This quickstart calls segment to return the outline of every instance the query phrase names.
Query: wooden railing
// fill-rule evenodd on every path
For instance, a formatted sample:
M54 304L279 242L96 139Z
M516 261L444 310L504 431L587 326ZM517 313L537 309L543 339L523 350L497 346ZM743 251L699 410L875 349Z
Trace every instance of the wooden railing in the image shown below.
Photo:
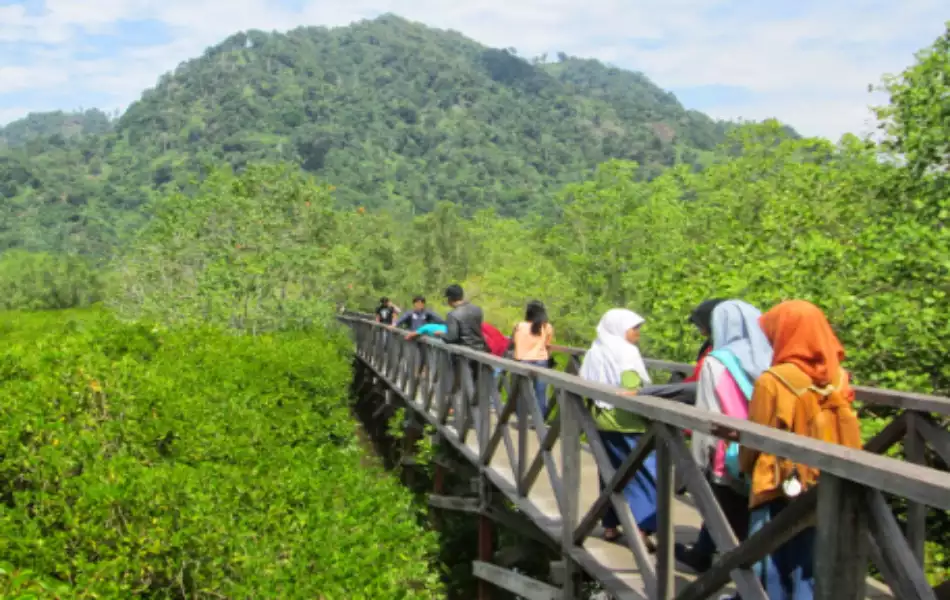
M405 333L350 314L339 316L353 330L359 362L433 426L525 514L541 523L543 517L529 497L543 472L547 477L557 502L558 526L547 533L557 537L569 577L579 567L610 587L612 576L584 546L604 511L612 504L626 533L638 529L621 491L652 450L656 450L658 501L657 551L652 557L638 534L624 536L650 598L702 600L733 582L744 600L766 600L766 595L751 566L806 528L817 525L815 566L818 599L845 600L865 598L869 562L873 563L898 599L935 599L921 567L928 507L950 511L950 473L924 464L928 455L950 464L950 436L933 417L950 415L950 399L866 388L856 390L861 402L893 407L903 411L860 452L654 397L619 395L616 389L582 380L574 375L536 367L428 339L406 340ZM821 469L821 484L794 499L771 523L739 543L699 466L692 460L684 429L738 440L742 445ZM679 592L674 591L673 520L674 478L683 483L721 553L712 568ZM617 469L612 467L585 400L602 400L647 419L650 424L636 451ZM582 509L579 499L582 434L607 485L592 506ZM557 418L546 423L534 398L533 385L537 379L549 385L559 408ZM909 508L905 535L887 503L887 497L905 498ZM514 472L513 482L488 467L498 452L504 452ZM691 372L691 366L650 359L649 367L667 372ZM901 442L907 461L880 455ZM560 348L571 356L567 371L576 371L581 350ZM540 449L530 457L527 441L532 429Z

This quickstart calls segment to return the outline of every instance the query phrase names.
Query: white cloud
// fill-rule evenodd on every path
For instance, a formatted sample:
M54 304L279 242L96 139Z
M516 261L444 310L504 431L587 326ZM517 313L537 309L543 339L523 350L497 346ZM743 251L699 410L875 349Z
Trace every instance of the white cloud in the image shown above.
M704 101L691 93L695 106L715 116L757 118L774 115L805 133L836 137L846 131L868 131L866 106L876 100L866 93L868 83L876 83L884 72L898 71L913 60L912 50L929 44L941 31L945 0L779 0L748 6L749 0L397 0L303 0L298 10L283 9L273 0L96 0L95 4L73 0L46 0L43 11L32 13L17 5L0 6L0 42L17 42L20 56L0 56L0 123L31 110L49 108L43 97L65 96L88 106L82 99L107 94L109 105L126 105L160 75L235 31L252 28L285 30L299 25L340 25L388 11L434 26L457 30L491 46L516 48L524 56L559 52L605 59L619 66L643 71L660 85L674 90L702 86L727 86L744 90L742 101ZM94 60L77 56L86 34L120 32L123 20L153 19L169 26L173 39L159 45L118 48L113 55ZM32 101L4 100L4 94L28 93Z
M64 69L58 68L36 69L18 66L0 66L0 89L10 92L50 87L66 83L69 79L69 75Z

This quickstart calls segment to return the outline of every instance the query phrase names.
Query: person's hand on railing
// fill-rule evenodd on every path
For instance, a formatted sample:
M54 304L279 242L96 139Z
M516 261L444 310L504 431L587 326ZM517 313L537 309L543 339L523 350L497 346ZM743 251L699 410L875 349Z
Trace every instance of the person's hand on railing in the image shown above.
M619 392L620 395L625 396L635 396L638 394L639 390L635 389L626 389L624 390Z
M739 441L739 433L734 429L721 425L715 425L711 428L711 432L714 436L731 441Z
M406 339L411 341L416 339L420 337L420 334L417 332L410 332L406 335Z

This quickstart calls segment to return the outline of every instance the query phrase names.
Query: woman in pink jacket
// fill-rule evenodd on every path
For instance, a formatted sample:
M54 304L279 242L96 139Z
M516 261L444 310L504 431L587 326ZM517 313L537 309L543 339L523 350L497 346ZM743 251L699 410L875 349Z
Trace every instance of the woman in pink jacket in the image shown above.
M717 413L742 419L748 419L748 407L755 380L771 365L772 349L759 324L760 311L749 304L738 300L730 300L718 304L712 312L711 323L712 351L705 357L697 386L696 407ZM691 450L694 458L707 475L715 495L739 540L746 538L749 520L747 483L739 478L737 469L727 469L730 462L736 463L738 447L718 438L693 431ZM716 547L707 529L703 525L696 543L688 548L680 544L675 547L676 559L701 573L710 567Z

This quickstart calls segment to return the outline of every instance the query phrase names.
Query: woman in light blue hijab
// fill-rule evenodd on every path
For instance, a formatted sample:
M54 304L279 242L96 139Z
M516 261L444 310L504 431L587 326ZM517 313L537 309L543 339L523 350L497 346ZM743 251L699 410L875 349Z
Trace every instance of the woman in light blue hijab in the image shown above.
M735 376L734 368L738 367L747 378L753 381L771 366L772 348L759 325L760 311L748 303L737 300L732 300L721 303L713 310L711 322L711 334L714 354L718 354L720 359L724 358L731 373Z
M717 305L711 314L711 337L713 350L707 356L701 371L697 388L696 407L742 419L748 418L748 404L751 398L755 380L772 365L772 348L759 325L760 311L748 303L737 300L728 300ZM744 482L737 479L728 469L730 449L726 441L694 431L691 446L692 455L709 479L712 489L737 536L741 540L746 537L749 523L748 498ZM716 547L708 531L704 525L695 544L689 548L678 543L675 548L677 560L700 572L707 570L711 564Z

